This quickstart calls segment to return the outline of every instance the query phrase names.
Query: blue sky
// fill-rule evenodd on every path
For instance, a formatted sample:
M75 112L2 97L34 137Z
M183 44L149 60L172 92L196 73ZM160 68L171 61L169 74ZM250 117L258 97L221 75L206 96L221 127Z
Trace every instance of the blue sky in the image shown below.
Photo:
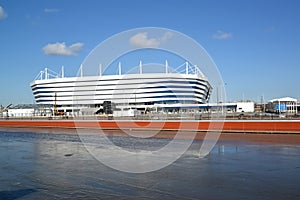
M167 0L163 1L156 0L152 1L119 1L79 0L75 1L67 0L31 1L1 0L0 5L0 65L1 69L0 78L0 104L33 103L33 97L29 84L44 67L48 67L58 72L63 64L65 66L66 76L74 76L77 72L80 65L91 50L102 41L115 34L129 29L143 27L163 27L181 32L193 38L205 48L218 67L226 85L227 99L231 101L245 99L260 101L262 94L266 100L278 97L289 96L300 99L299 87L300 83L300 21L300 1L253 0L235 1L192 0L176 1ZM56 51L60 44L61 50L58 54L64 55L54 55L53 47ZM48 54L44 53L47 48Z

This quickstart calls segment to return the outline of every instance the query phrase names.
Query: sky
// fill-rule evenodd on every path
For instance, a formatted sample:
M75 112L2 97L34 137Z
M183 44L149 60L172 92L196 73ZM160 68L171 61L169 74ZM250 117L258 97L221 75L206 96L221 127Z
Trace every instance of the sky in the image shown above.
M300 100L299 86L300 82L300 11L300 1L284 0L228 0L224 1L206 0L155 0L151 1L141 0L109 0L105 1L97 0L29 0L25 1L9 0L0 0L0 104L4 106L9 104L34 103L34 99L31 91L30 84L41 70L46 67L58 72L63 64L65 71L65 76L75 76L81 64L89 53L100 43L113 35L130 29L144 27L160 27L178 31L192 38L205 48L219 69L225 85L227 101L250 100L260 103L262 96L265 101L275 98L289 96ZM154 41L144 35L139 36L151 45Z

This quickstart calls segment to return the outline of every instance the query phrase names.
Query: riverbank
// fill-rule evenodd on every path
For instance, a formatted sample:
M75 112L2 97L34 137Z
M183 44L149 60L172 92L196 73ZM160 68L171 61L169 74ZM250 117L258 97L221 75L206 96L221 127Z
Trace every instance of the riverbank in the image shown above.
M297 145L296 146L300 145L300 134L276 133L277 134L269 133L270 134L262 133L252 133L226 132L222 132L217 140L220 142L246 143L265 144ZM106 136L115 137L124 137L129 135L137 135L141 137L146 137L153 132L153 138L163 138L167 139L174 138L178 131L166 130L157 131L143 130L133 130L125 129L127 130L114 129L107 129L103 130L101 129ZM16 127L0 127L0 132L20 132L37 133L42 133L58 135L64 134L69 135L78 135L77 129L73 128L42 127L24 127L20 128ZM180 139L188 139L203 140L208 132L203 132L181 131L181 137L176 136ZM99 133L97 129L81 128L79 132L81 134L92 135L96 135Z
M172 131L176 130L205 132L210 131L217 131L221 130L225 133L229 132L230 133L234 132L239 133L270 133L274 134L277 133L300 134L300 120L224 120L226 121L197 120L199 121L191 120L182 121L174 120L161 121L157 120L153 121L147 120L134 120L136 121L128 120L65 120L0 120L0 127L16 127L23 128L21 127L36 128L100 128L104 130L117 130L121 129L138 130L159 130Z

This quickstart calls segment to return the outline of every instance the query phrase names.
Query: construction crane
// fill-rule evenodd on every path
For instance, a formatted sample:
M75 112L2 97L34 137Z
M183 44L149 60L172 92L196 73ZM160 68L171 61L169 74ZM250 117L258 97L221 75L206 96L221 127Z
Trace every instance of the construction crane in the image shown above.
M57 116L57 104L56 103L57 99L57 95L55 92L54 101L54 116Z

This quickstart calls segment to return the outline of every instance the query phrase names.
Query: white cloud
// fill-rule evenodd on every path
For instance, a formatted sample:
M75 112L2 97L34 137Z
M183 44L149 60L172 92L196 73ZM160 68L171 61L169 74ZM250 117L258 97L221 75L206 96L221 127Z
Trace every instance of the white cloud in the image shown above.
M232 34L231 33L227 33L222 31L218 31L217 33L213 35L214 40L215 39L222 40L230 39L232 36Z
M45 13L49 13L58 12L61 10L54 8L45 8L44 11Z
M2 7L1 5L0 8L0 20L6 18L7 16L7 14Z
M171 38L173 34L170 32L166 32L162 37L158 38L148 38L148 33L146 32L141 32L143 33L138 33L130 38L130 41L129 41L132 47L137 48L154 48L158 47L161 43L166 42Z
M77 55L78 52L80 52L83 46L83 43L75 43L69 46L65 46L67 45L63 42L64 43L60 43L48 44L47 45L43 47L43 50L46 55L56 55L69 56L73 56Z
M161 42L167 42L173 35L174 34L170 32L166 32L162 38L161 37Z
M144 33L139 33L130 38L130 44L134 47L158 47L160 43L161 42L157 39L153 38L148 38L148 36L147 32L142 32Z

